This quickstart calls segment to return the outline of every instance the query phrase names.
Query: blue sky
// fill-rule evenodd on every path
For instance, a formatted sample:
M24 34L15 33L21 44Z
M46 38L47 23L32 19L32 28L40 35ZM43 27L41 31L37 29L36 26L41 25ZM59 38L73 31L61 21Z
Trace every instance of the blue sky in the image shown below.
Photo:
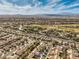
M79 14L79 0L0 0L0 14L8 14L12 15L16 14L29 15L42 14L56 14L67 13L65 12L70 13L73 14L71 13L78 14Z

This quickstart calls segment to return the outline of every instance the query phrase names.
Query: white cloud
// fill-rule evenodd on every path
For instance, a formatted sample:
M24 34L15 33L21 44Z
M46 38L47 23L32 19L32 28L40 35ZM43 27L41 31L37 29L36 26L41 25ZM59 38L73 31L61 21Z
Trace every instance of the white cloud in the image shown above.
M55 13L54 9L53 11L52 8L47 6L43 7L36 7L40 4L36 4L33 8L31 5L21 6L14 5L5 1L3 1L3 4L0 4L0 14L25 14L29 15L32 14L36 14L49 13ZM38 3L40 3L39 1ZM56 11L56 13L57 13L57 12Z
M77 6L79 6L79 4L74 4L67 6L65 5L59 8L62 9L60 10L71 8Z
M60 13L64 11L66 11L61 9L66 7L62 5L64 4L58 5L62 7L57 10L53 9L52 7L56 5L58 1L61 1L59 0L48 0L49 3L45 6L41 7L43 6L40 7L39 5L42 3L35 0L32 1L35 3L35 6L32 7L30 4L25 6L12 5L14 4L7 2L5 1L7 0L2 0L3 2L3 4L0 4L0 14L22 14L27 15L40 14L46 14L44 13L51 14ZM13 0L15 1L17 0Z

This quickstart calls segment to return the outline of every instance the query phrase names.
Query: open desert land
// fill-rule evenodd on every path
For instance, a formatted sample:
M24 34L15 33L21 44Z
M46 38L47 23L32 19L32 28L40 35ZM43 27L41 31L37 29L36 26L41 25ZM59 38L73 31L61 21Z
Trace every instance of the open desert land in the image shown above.
M55 17L49 16L51 17L47 16L41 16L43 17L35 16L0 16L0 59L79 59L79 18L77 17L59 17L53 16Z

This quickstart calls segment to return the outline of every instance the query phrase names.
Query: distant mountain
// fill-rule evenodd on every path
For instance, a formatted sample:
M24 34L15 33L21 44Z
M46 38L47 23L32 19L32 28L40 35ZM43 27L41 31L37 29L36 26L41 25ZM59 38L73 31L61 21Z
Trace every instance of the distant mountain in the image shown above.
M13 14L16 16L79 16L79 14L77 14L66 12L64 12L60 14L39 14L31 15L27 15L17 14Z
M71 16L73 15L67 14L41 14L41 16Z
M79 16L79 14L70 13L66 13L65 11L65 13L57 14L42 14L40 15L49 16Z
M70 16L79 16L79 14L75 13L64 12L62 13L61 14L61 15Z

